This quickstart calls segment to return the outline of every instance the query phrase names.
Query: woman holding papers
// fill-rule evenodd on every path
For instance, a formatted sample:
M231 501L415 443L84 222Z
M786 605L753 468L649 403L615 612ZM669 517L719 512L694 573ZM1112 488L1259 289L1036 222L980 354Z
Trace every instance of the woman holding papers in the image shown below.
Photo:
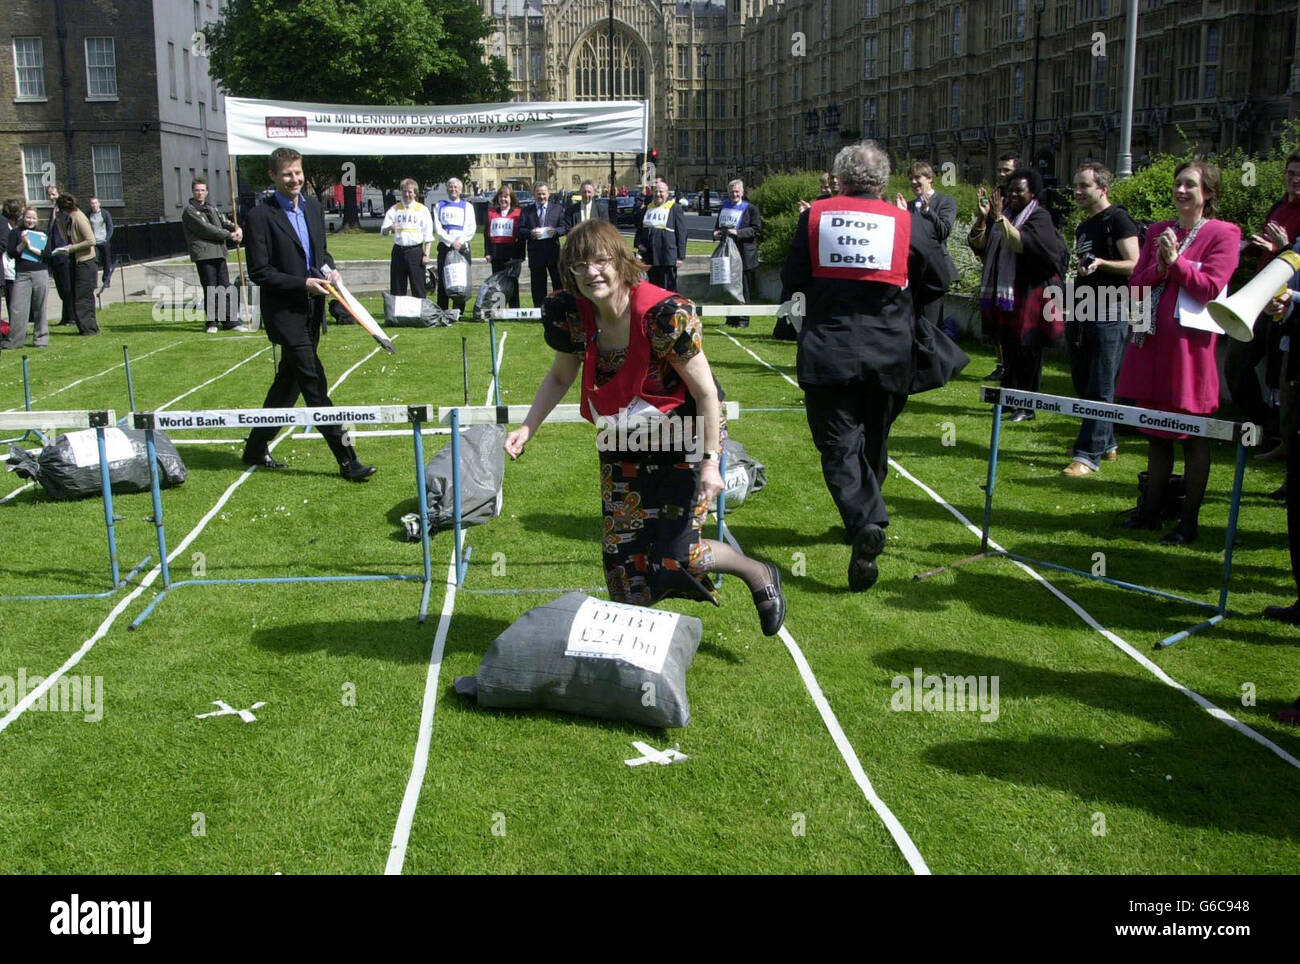
M727 544L700 537L710 504L723 488L718 459L725 433L720 391L702 350L700 321L690 300L640 280L646 266L635 259L615 226L594 218L571 229L559 264L574 291L555 291L542 306L544 338L556 354L551 370L543 380L522 426L509 434L504 447L514 460L582 372L582 415L603 427L597 441L601 473L604 569L611 601L647 606L670 595L717 602L717 592L703 577L712 570L737 575L750 587L765 636L778 633L786 610L777 567L749 558Z
M1214 219L1220 194L1220 171L1213 165L1199 160L1180 164L1174 175L1175 220L1151 224L1130 284L1145 306L1136 323L1122 367L1116 393L1139 407L1202 416L1214 413L1219 401L1219 379L1215 358L1217 335L1203 319L1205 305L1223 291L1237 266L1242 232L1235 224ZM1137 511L1121 524L1128 528L1157 529L1161 525L1163 503L1174 460L1174 439L1184 440L1186 495L1179 523L1160 542L1175 546L1194 541L1198 533L1198 515L1209 474L1210 444L1207 438L1143 429L1150 436L1147 485Z
M48 345L49 333L45 310L46 299L49 286L49 275L44 254L49 240L44 232L37 230L38 218L34 208L27 207L22 212L19 225L10 232L7 248L8 257L15 265L15 278L10 300L10 333L0 344L0 349L19 349L24 345L29 325L32 329L35 348Z

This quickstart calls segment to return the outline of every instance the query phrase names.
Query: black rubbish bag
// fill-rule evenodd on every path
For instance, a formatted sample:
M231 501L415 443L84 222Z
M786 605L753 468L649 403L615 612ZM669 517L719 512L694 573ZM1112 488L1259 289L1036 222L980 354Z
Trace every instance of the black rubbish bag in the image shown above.
M726 474L724 481L726 496L726 508L728 512L744 503L749 496L763 488L767 484L765 466L750 455L743 444L729 437L724 443L724 448L726 463Z
M655 727L685 727L691 720L685 678L702 636L702 623L695 617L591 598L577 591L526 612L492 642L474 677L456 679L457 692L475 693L480 707L515 709L539 708Z
M512 260L502 269L489 276L480 287L475 303L474 321L487 321L482 312L487 309L506 309L510 301L517 300L522 260Z
M413 296L398 296L383 291L384 315L385 327L391 326L404 327L427 327L450 326L459 314L439 308L429 299Z
M462 526L482 524L499 515L501 507L501 487L504 474L504 453L505 427L500 424L473 425L462 433L460 443L461 465L461 502ZM425 466L430 532L452 528L453 522L452 447L449 441Z
M96 429L85 429L63 434L36 454L11 445L7 466L21 477L36 480L53 500L60 501L101 495L101 480ZM151 486L145 432L113 426L104 430L111 490L116 494L148 491ZM154 438L160 473L160 485L165 488L182 484L187 479L187 470L176 448L162 432L154 432Z

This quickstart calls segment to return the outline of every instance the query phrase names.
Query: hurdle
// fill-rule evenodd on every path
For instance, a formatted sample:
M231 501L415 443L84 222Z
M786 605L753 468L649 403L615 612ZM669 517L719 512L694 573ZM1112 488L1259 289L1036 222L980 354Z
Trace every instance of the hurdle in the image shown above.
M32 400L30 386L29 356L23 354L21 358L22 380L24 400L23 412L32 412ZM38 429L24 429L21 435L0 439L0 444L21 443L35 435L44 445L49 441Z
M1074 574L1110 585L1210 610L1213 615L1187 629L1167 636L1156 644L1157 649L1166 648L1222 622L1226 616L1232 562L1246 460L1246 449L1242 424L1202 417L1075 398L983 386L981 401L993 404L993 414L980 552L950 564L913 575L914 580L923 580L939 573L990 557L1003 557L1016 561ZM990 530L999 456L1002 411L1004 406L1067 416L1178 432L1221 441L1236 441L1237 453L1225 543L1222 579L1217 604L1019 554L990 546Z
M42 438L55 435L59 427L84 426L95 429L100 473L101 495L104 511L110 567L110 589L99 592L0 596L0 601L6 602L108 598L129 582L151 560L148 555L128 573L125 579L121 578L114 524L121 519L114 511L105 429L115 424L115 413L111 410L88 411L71 410L67 411L29 411L10 413L0 413L0 429L9 430L23 429L26 433L37 432Z
M396 581L418 581L424 584L418 614L420 624L426 620L432 581L432 571L421 425L431 418L431 407L426 405L198 410L132 413L134 427L145 432L150 467L153 515L150 519L155 525L163 587L128 628L133 630L139 627L173 590L188 586L274 585L300 583L330 583ZM237 428L246 430L258 426L290 427L302 425L341 426L356 424L409 424L412 428L417 495L421 521L422 573L418 574L402 573L226 578L201 578L173 581L170 572L154 432L161 430L176 431L216 428ZM457 436L453 433L453 445L458 448Z

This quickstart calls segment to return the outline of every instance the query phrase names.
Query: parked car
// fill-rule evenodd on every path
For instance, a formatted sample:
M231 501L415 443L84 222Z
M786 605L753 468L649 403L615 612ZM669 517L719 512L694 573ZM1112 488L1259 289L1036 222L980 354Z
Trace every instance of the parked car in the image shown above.
M629 224L634 225L638 224L642 213L643 203L640 196L629 195L616 197L616 224Z
M721 206L724 199L716 192L710 190L707 194L707 206L705 206L704 191L694 196L695 202L692 206L692 210L699 213L716 213Z

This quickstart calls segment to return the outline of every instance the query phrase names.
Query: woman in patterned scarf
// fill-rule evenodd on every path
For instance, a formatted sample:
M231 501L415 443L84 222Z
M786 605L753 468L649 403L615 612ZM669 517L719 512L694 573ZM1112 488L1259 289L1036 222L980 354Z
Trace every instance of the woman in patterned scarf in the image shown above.
M717 592L703 576L712 571L737 575L750 587L765 636L778 633L786 609L778 567L749 558L725 543L702 538L701 531L711 502L723 489L718 458L726 432L719 389L701 347L701 324L691 301L641 280L647 267L635 259L614 225L592 219L570 230L559 268L575 291L556 291L542 304L544 337L556 355L522 426L509 434L504 448L515 460L581 372L583 416L603 426L598 438L603 514L603 556L607 587L612 601L648 606L670 595L718 603Z

